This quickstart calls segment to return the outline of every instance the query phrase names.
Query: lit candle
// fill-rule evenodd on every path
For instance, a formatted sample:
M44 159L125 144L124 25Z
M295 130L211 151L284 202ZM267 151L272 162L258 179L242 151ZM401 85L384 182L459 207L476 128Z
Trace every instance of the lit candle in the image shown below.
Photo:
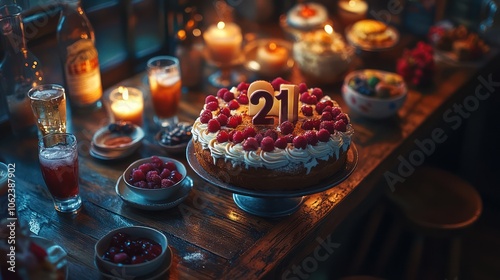
M143 95L141 91L135 88L127 87L123 87L121 86L113 90L110 94L111 110L113 114L115 121L128 121L140 126L142 125L143 119Z
M288 50L284 47L277 44L273 42L269 42L271 43L264 45L258 47L256 60L260 63L260 69L266 72L272 72L281 71L287 64L289 56Z
M255 81L250 84L248 91L248 95L250 99L249 105L249 109L248 114L254 118L252 120L253 124L270 124L274 119L266 117L269 116L279 116L279 101L276 99L273 86L267 81Z
M332 26L327 24L327 25L324 26L324 31L326 32L322 33L322 34L320 43L329 45L333 43L333 38L332 34L334 33L334 30Z
M236 24L232 23L225 23L221 21L216 25L212 25L207 29L203 35L207 48L210 58L216 62L224 64L227 64L236 59L240 55L241 49L242 38L241 29Z
M338 10L340 18L343 20L345 25L349 25L357 21L365 18L368 9L368 5L365 1L361 0L341 0L338 4Z
M276 96L279 101L280 99L279 122L280 124L285 121L296 122L298 118L299 96L299 91L298 86L290 84L280 84L280 93Z

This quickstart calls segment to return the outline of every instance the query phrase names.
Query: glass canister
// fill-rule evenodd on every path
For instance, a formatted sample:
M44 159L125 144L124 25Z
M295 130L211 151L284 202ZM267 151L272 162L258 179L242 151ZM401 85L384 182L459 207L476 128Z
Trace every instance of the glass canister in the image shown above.
M0 7L0 19L1 39L5 53L4 59L0 66L0 96L7 108L10 123L14 134L18 136L26 136L24 135L36 136L36 131L35 120L31 110L29 98L26 96L29 89L43 82L43 75L40 62L27 48L21 12L22 10L18 5L5 5Z

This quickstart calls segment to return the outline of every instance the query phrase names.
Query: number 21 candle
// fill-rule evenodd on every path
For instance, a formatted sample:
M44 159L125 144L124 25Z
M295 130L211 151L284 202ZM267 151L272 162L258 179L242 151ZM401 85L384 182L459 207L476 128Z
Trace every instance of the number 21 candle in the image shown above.
M285 84L281 84L279 93L275 94L273 86L267 81L256 81L251 83L248 89L248 94L250 99L249 108L249 115L253 116L252 123L256 125L265 125L274 123L274 119L267 116L279 116L279 124L287 120L293 122L297 121L298 115L299 97L297 85Z

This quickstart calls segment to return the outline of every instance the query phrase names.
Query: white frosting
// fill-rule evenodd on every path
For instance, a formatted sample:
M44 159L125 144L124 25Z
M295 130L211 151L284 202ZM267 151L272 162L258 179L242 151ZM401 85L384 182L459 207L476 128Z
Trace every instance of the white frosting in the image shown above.
M341 150L346 151L350 145L353 132L353 127L349 124L345 133L337 131L331 135L328 142L319 142L314 145L308 144L305 149L297 149L290 143L284 150L276 147L270 152L265 152L260 149L253 151L245 151L241 142L237 144L230 142L219 143L216 139L217 133L209 133L207 129L207 124L202 124L199 118L193 123L192 133L193 139L201 144L203 149L209 149L215 165L216 159L223 159L227 162L231 162L233 166L241 165L247 167L264 168L272 170L291 171L302 166L306 168L308 174L313 167L319 164L318 160L326 161L333 157L338 158ZM322 100L329 100L328 96ZM338 106L335 102L333 106Z

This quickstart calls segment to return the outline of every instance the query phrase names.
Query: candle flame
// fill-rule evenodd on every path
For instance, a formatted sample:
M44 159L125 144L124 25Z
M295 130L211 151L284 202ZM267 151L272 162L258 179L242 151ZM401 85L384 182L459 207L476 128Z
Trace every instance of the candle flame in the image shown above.
M187 37L185 30L182 29L178 31L177 34L178 39L181 40L181 41L186 39Z
M332 26L328 24L324 26L324 29L327 34L331 35L333 32L334 31Z
M224 29L225 25L226 24L222 21L221 21L217 23L217 28L221 30Z
M118 93L119 91L122 95L123 100L128 100L128 89L126 87L120 86L118 89Z
M277 48L277 44L273 42L271 42L270 44L269 42L268 49L271 51L275 51Z

